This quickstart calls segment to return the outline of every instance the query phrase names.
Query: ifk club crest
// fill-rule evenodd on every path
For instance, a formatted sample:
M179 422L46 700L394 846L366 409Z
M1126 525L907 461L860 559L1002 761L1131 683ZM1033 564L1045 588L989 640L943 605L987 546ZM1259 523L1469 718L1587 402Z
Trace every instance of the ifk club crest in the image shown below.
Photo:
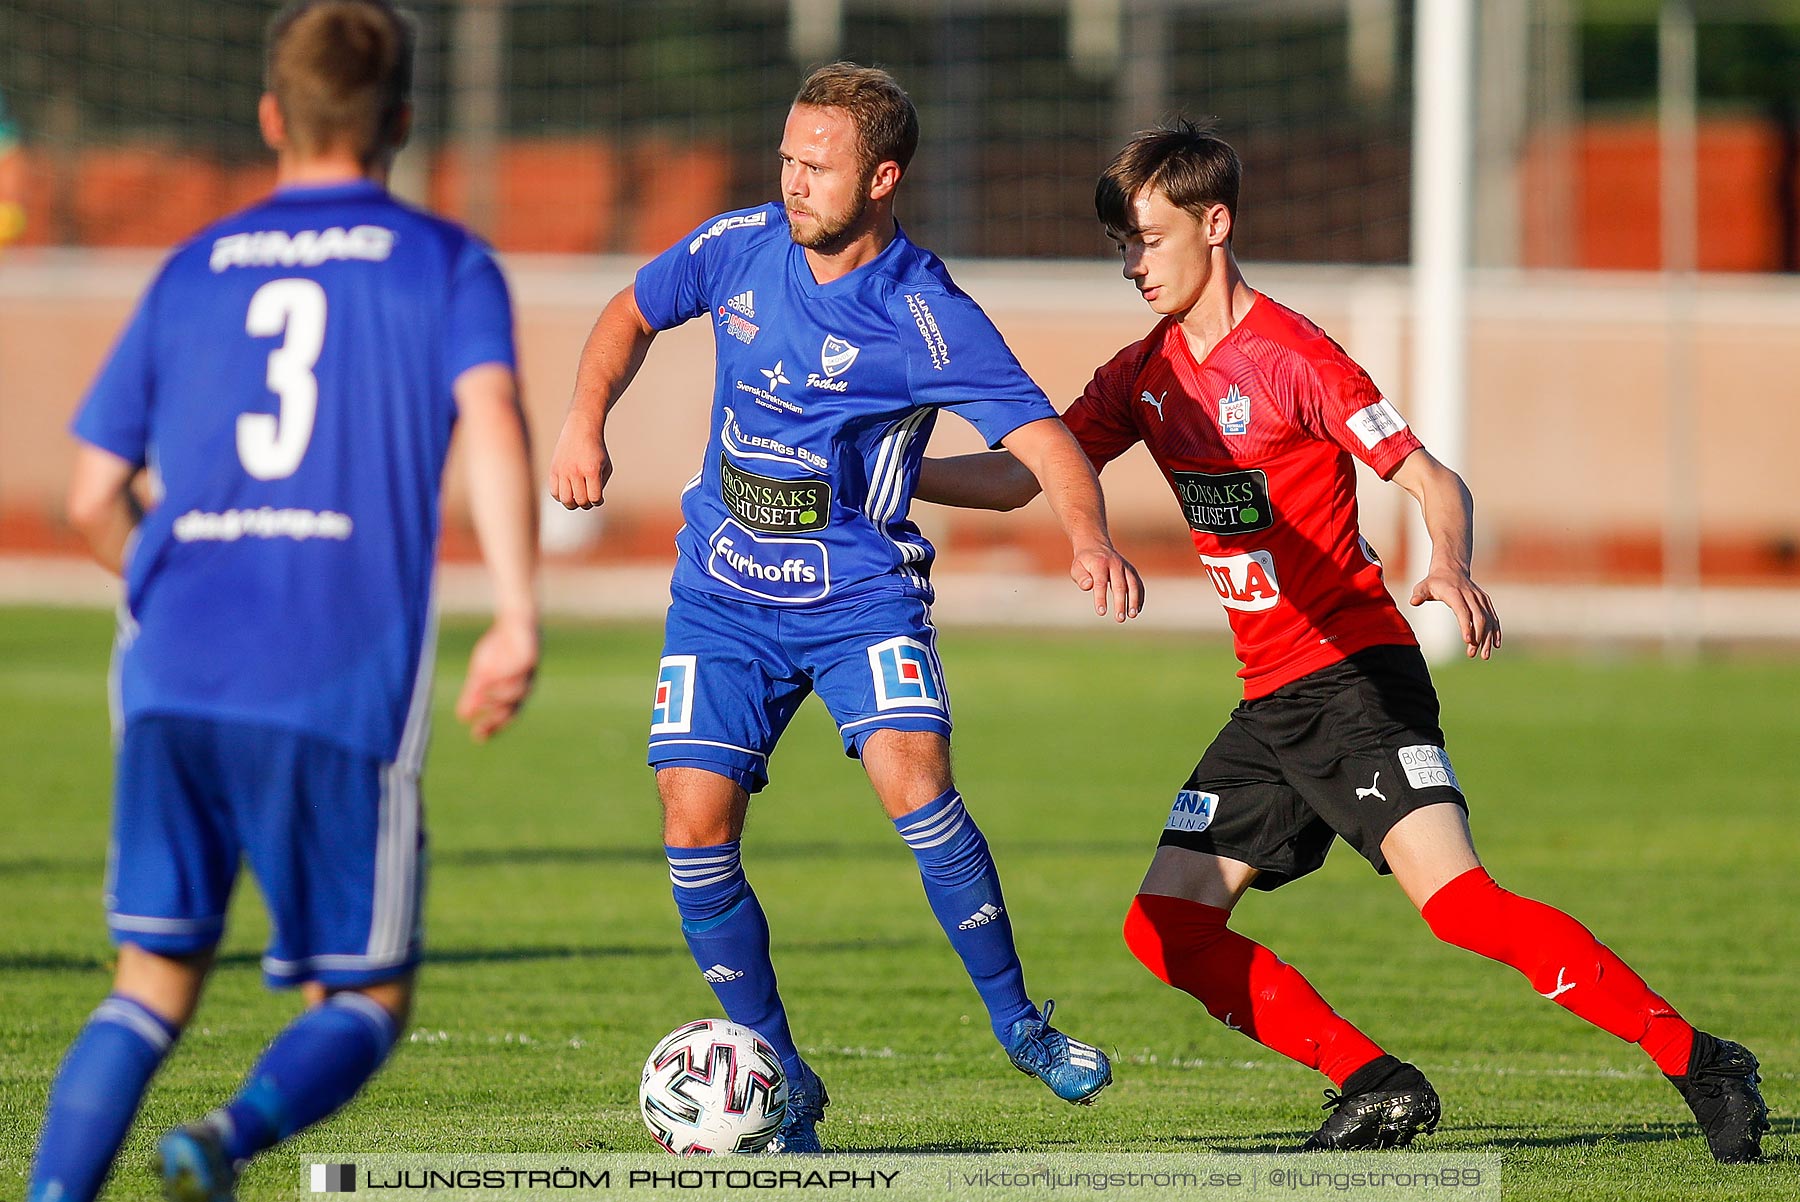
M835 378L848 370L859 354L861 349L832 334L825 339L821 349L821 366L827 378Z

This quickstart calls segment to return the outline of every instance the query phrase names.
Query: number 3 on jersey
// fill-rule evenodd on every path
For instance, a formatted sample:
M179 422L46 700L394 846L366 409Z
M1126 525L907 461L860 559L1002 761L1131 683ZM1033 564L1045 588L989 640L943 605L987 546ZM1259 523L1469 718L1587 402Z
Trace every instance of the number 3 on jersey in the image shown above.
M236 429L237 450L246 472L260 480L282 479L294 474L304 457L312 435L319 391L313 370L322 350L328 298L320 285L309 278L287 278L264 284L252 297L246 318L246 331L255 338L286 334L281 345L268 354L266 386L279 397L279 414L239 414Z

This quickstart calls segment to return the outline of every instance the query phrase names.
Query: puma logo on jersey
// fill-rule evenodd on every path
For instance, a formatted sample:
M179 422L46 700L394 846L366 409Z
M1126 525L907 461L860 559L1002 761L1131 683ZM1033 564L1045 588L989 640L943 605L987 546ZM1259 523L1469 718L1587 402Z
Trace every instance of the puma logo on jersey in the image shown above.
M1576 982L1564 982L1564 973L1567 969L1559 967L1557 982L1556 986L1552 991L1539 993L1541 996L1549 1000L1554 1000L1564 993L1576 987Z
M1166 400L1166 389L1160 397L1155 397L1147 390L1142 392L1140 400L1144 403L1152 407L1157 411L1160 421L1166 420L1163 410L1163 405Z
M1358 800L1363 800L1374 797L1384 801L1388 800L1378 787L1379 783L1380 772L1377 770L1369 788L1357 788L1355 792Z

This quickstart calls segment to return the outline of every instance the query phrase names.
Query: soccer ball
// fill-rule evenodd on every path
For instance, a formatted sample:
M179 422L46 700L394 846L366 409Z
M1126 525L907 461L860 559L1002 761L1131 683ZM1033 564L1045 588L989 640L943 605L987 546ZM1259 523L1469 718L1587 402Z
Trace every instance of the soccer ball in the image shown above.
M650 1132L661 1148L678 1155L760 1152L779 1131L785 1119L789 1090L780 1062L772 1048L752 1030L721 1019L703 1019L679 1027L656 1044L645 1064L639 1090L640 1111Z

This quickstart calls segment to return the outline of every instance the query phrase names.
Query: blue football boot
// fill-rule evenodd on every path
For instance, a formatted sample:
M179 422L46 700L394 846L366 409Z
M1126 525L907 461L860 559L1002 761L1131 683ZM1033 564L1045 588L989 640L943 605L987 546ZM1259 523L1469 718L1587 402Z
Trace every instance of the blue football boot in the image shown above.
M1055 1003L1047 1000L1041 1017L1017 1020L1010 1029L1007 1050L1012 1064L1022 1072L1039 1078L1060 1098L1075 1104L1087 1105L1112 1082L1110 1063L1106 1055L1097 1048L1069 1037L1049 1024Z
M801 1080L790 1080L786 1118L781 1129L764 1150L768 1153L822 1153L824 1149L816 1130L816 1125L824 1120L829 1097L823 1082L809 1067L802 1064Z
M234 1202L237 1170L225 1153L218 1131L206 1123L194 1123L175 1128L162 1137L158 1145L153 1168L163 1183L163 1193L168 1202Z

